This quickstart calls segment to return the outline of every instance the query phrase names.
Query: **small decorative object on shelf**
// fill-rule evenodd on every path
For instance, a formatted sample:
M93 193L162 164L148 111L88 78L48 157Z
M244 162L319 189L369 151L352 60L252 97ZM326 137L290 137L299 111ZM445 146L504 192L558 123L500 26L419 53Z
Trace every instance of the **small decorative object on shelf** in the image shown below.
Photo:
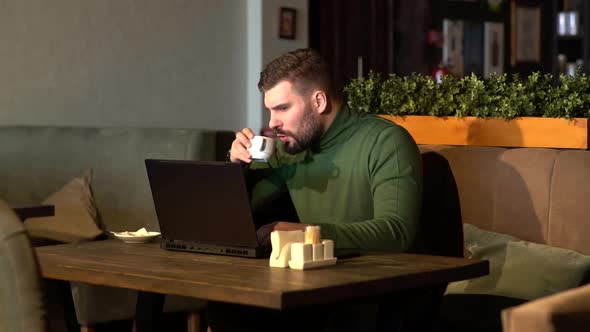
M572 77L576 76L578 72L580 72L583 67L584 64L582 59L577 59L576 62L570 62L566 64L566 74L571 77Z
M444 40L443 39L443 35L442 31L436 30L430 30L427 36L428 44L441 48L443 45Z
M558 72L560 75L566 73L567 63L567 56L564 54L558 54Z
M463 76L464 72L463 29L464 22L461 20L457 20L443 19L443 34L442 61L447 67L450 73L456 76Z
M484 63L483 74L485 78L489 78L492 75L500 75L504 73L504 24L500 22L484 22Z
M566 14L565 12L559 12L558 15L558 35L561 36L567 35L567 31Z
M563 11L558 13L558 29L557 31L559 36L575 36L579 34L579 15L577 11Z
M441 63L439 63L438 67L432 72L432 76L435 80L437 83L441 83L444 76L449 74L449 70Z
M588 74L590 71L590 24L586 24L590 21L590 1L582 0L554 0L553 7L556 11L553 14L557 25L553 31L554 40L552 43L553 47L551 53L552 58L557 57L557 61L553 61L552 73L555 75L559 73L571 76L577 75L578 70L583 73ZM563 55L567 58L564 61L559 55ZM562 62L566 63L565 67Z

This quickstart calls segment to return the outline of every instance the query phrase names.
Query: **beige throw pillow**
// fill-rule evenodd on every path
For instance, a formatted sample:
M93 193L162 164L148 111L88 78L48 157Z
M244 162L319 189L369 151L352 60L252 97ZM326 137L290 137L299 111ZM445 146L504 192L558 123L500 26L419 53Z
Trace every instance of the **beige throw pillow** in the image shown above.
M41 203L46 204L54 205L55 209L55 215L50 217L44 217L32 218L25 220L25 226L32 237L42 238L47 239L70 243L93 239L102 234L103 232L99 226L98 214L92 193L90 184L91 180L91 171L88 171L84 176L74 178L61 189L48 197Z
M497 295L529 300L556 293L560 291L578 286L584 275L590 268L590 257L574 251L541 244L524 241L509 235L483 230L469 224L463 224L465 247L471 253L470 258L490 261L490 273L486 276L458 282L450 283L447 288L447 294L484 294Z

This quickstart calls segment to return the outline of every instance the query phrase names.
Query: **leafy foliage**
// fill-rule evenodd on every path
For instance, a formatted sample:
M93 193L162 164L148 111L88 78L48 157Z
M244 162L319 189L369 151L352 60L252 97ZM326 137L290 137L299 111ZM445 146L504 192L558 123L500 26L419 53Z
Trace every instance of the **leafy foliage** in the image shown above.
M376 111L380 106L380 102L381 98L380 94L383 84L380 75L371 71L367 79L363 77L354 80L351 84L347 85L344 89L345 94L347 95L349 108L350 107L360 112L369 113L381 113Z
M386 79L371 71L368 76L353 80L344 88L349 108L366 113L397 115L463 116L487 117L511 119L517 117L527 116L571 118L576 117L590 117L590 77L578 70L575 76L560 75L560 84L553 86L553 75L535 72L523 78L516 74L509 76L505 74L483 80L474 75L458 78L446 75L438 85L430 76L414 73L408 76L389 75Z

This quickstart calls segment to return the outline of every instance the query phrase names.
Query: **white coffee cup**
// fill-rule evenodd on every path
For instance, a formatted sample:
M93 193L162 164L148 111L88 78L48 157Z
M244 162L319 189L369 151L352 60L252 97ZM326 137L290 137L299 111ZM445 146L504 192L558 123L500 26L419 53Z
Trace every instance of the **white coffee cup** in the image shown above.
M256 136L251 139L252 146L247 149L252 156L252 160L259 160L268 161L275 152L275 141L271 138L263 136Z

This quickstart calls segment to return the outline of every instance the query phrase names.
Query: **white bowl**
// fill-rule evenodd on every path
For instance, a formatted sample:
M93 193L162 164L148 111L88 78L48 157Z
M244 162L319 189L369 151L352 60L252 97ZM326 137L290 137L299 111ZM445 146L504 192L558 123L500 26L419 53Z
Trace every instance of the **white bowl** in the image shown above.
M126 243L146 243L151 241L162 234L159 232L149 232L148 231L149 235L136 235L130 234L133 232L112 232L113 235L119 239Z

